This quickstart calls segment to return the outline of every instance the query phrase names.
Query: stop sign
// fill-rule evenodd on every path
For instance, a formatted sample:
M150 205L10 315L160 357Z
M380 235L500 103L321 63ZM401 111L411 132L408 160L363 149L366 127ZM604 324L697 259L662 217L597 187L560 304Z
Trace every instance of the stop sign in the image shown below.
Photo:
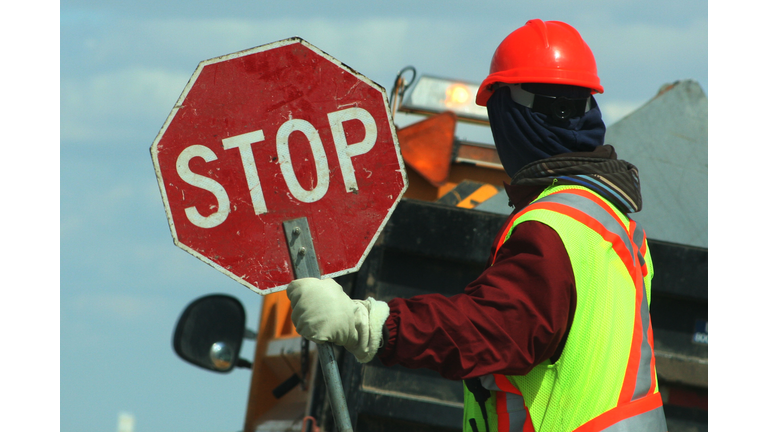
M331 277L357 271L408 185L385 92L383 88L300 38L293 38L201 62L183 92L152 145L151 153L175 244L262 295L283 289L293 278L291 261L282 222L306 217L322 276Z

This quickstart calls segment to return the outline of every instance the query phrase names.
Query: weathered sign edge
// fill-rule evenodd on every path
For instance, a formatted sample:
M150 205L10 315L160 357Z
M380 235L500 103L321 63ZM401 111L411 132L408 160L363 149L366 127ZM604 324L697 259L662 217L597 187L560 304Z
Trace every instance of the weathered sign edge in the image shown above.
M292 37L233 53L201 61L193 73L150 147L156 177L163 201L165 211L174 244L178 247L253 291L261 295L265 295L284 290L287 284L267 289L260 289L190 247L179 241L159 165L157 146L159 142L180 108L204 67L213 64L296 43L300 43L358 78L379 91L383 99L400 169L404 185L355 266L345 270L322 275L321 279L332 278L359 271L362 264L377 240L408 187L408 182L390 106L385 88L332 56L299 37Z

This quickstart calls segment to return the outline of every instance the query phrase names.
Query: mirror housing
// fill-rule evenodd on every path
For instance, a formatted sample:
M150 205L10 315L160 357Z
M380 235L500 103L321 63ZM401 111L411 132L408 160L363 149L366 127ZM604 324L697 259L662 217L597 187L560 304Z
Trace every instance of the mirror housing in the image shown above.
M190 303L179 318L174 332L173 343L174 351L184 360L199 367L216 372L225 373L229 372L238 365L239 354L246 328L246 319L245 310L241 303L236 298L221 294L215 294L199 298Z

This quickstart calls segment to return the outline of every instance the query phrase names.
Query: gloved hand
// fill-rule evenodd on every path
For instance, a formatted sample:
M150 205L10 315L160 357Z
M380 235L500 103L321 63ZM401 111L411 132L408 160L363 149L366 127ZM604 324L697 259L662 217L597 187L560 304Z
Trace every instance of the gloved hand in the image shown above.
M377 351L385 341L382 341L383 325L390 313L387 303L370 298L366 300L352 300L343 290L341 286L332 279L303 278L292 281L286 289L293 309L291 318L299 334L317 343L331 342L344 347L354 355L360 362L365 363L373 359Z

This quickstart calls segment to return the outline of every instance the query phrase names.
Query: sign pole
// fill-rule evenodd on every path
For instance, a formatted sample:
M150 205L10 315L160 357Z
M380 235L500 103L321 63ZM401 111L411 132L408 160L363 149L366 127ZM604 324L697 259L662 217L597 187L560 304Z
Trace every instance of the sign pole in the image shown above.
M321 276L306 216L296 219L282 222L289 248L295 279L313 277L317 278ZM338 367L331 345L327 343L317 343L319 359L327 389L329 393L333 415L339 432L353 432Z

